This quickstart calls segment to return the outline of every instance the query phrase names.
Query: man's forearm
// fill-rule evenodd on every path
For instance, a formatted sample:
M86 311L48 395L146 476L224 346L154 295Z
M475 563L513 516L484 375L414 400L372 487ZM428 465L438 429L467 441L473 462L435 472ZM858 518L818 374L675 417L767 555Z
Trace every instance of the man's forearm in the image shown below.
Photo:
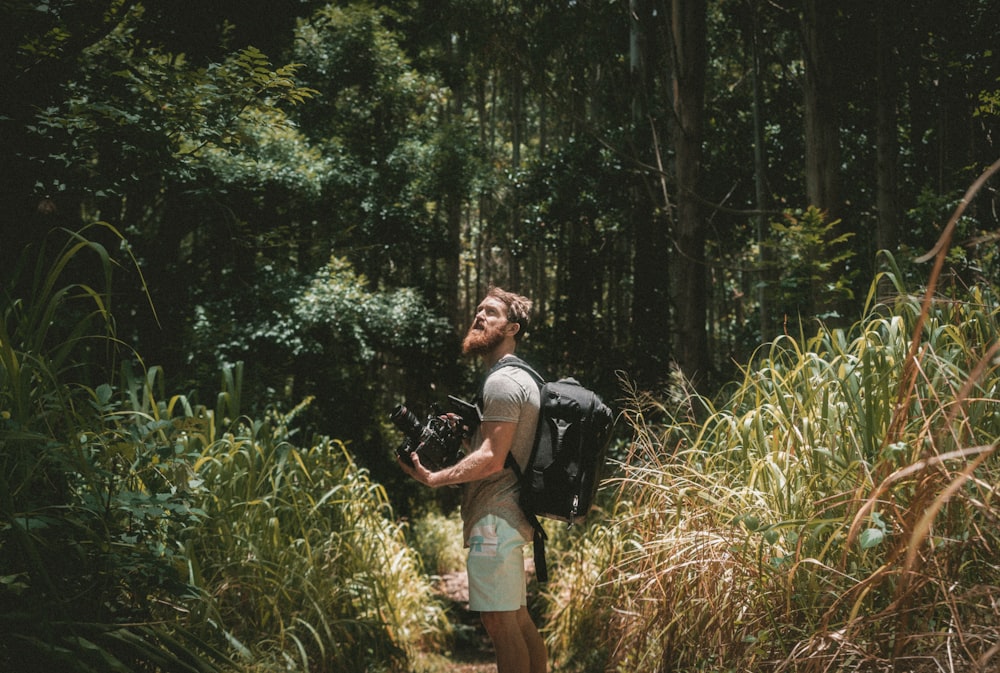
M486 478L498 472L503 469L503 462L499 461L499 468L497 468L498 461L492 450L485 443L480 448L466 456L456 464L431 474L429 485L436 488L445 486L461 484Z

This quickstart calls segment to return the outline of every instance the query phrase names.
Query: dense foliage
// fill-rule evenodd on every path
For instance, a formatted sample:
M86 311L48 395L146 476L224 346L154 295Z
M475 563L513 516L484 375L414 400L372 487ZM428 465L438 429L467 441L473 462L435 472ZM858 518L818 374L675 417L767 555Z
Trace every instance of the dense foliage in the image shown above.
M997 580L985 550L995 549L996 403L997 182L999 75L995 54L1000 5L988 0L794 0L577 0L572 2L236 0L158 4L139 0L11 0L0 4L0 229L0 663L28 661L38 669L210 671L228 667L406 670L447 639L447 627L412 545L435 572L455 563L456 552L440 542L453 528L453 493L425 494L395 468L386 411L401 400L424 412L448 393L470 395L475 372L458 357L457 340L487 285L507 285L535 298L538 314L522 350L543 372L581 376L612 401L628 381L632 426L622 433L622 488L604 493L619 523L553 538L574 547L550 596L552 652L582 670L825 666L827 662L885 664L910 645L928 652L961 640L965 660L989 663ZM903 290L927 285L948 298L917 307ZM876 274L882 250L892 274Z
M770 3L747 0L671 4L658 0L515 3L387 3L221 2L187 11L139 2L7 2L0 75L5 89L3 165L10 170L0 210L6 237L1 260L6 270L50 229L103 219L125 233L144 274L159 320L153 318L136 277L119 289L119 332L191 392L210 396L213 373L232 352L192 354L191 343L235 342L232 331L259 336L240 340L248 375L247 408L264 409L277 393L287 406L315 394L311 425L351 441L359 457L383 448L371 428L397 386L374 373L375 394L349 414L367 423L350 425L329 396L350 396L357 385L329 388L318 381L347 378L291 349L296 325L274 317L333 258L347 261L374 293L411 286L439 318L458 331L487 283L512 284L537 298L540 318L529 344L536 362L553 370L586 368L609 395L622 368L650 387L664 385L673 360L705 395L719 389L759 344L819 315L848 324L858 319L879 248L894 251L909 281L926 274L911 258L928 250L962 191L997 156L997 76L993 43L1000 16L992 2ZM996 280L994 186L962 221L952 267L965 284ZM467 383L451 345L395 342L374 349L374 371L423 382L433 365L443 386ZM809 230L788 227L813 207ZM204 320L221 304L227 319Z
M73 234L48 270L40 269L34 295L7 306L0 328L0 499L0 602L4 629L0 641L0 669L30 671L214 671L236 665L265 671L290 666L316 671L399 669L448 633L448 626L384 493L339 442L317 437L296 444L292 420L309 402L285 413L273 409L258 419L241 415L242 365L226 368L216 402L211 408L165 392L164 373L160 367L145 368L115 339L107 289L65 280L69 268L92 257L109 278L113 261L103 246ZM78 358L106 363L87 377L100 381L100 371L118 370L119 375L93 386L78 381ZM68 334L52 334L52 324L67 325L67 315L78 321Z

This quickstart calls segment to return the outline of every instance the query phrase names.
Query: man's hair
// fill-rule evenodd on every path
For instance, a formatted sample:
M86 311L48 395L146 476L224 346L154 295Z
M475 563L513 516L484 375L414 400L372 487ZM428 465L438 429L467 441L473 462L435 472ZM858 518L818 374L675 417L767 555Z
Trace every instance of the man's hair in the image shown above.
M527 330L530 322L530 317L533 301L521 295L494 286L489 289L487 296L497 299L507 306L507 321L519 324L520 328L515 335L515 340L520 340Z

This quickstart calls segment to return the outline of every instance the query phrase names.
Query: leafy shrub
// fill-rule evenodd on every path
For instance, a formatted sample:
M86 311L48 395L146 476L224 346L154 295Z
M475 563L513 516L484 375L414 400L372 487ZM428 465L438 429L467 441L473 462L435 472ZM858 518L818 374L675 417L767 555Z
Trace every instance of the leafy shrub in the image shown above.
M235 665L250 671L260 666L309 670L404 670L418 650L437 644L447 633L447 624L379 486L357 467L339 442L319 438L306 449L292 444L291 414L270 413L258 420L240 415L242 366L227 368L215 409L191 404L184 395L167 396L162 370L142 367L132 353L119 367L108 290L64 279L67 270L96 256L99 277L109 286L114 265L106 246L72 233L51 261L43 254L26 296L6 295L0 313L0 669L27 671L167 671L209 673ZM100 233L120 240L113 228L100 225ZM118 381L107 380L107 372L120 371Z
M0 669L28 671L72 670L129 672L142 670L215 671L223 655L173 622L159 621L160 607L177 605L186 591L177 567L184 564L173 541L183 529L197 524L200 515L177 484L185 463L170 440L172 426L150 411L147 382L124 367L119 395L108 382L93 384L111 371L117 353L108 290L114 265L106 247L83 236L87 233L119 239L116 230L97 224L89 231L70 235L51 260L44 249L24 296L5 295L0 319ZM97 277L103 285L66 280L70 269L80 277Z
M830 319L836 317L835 307L852 296L851 286L857 271L849 272L847 266L854 254L847 245L852 233L838 233L841 224L840 220L827 221L824 213L813 205L804 210L786 211L782 220L771 223L771 235L766 243L772 250L772 259L781 261L772 263L778 276L771 289L776 311L774 317L780 321L783 316L794 321L819 314L820 319Z

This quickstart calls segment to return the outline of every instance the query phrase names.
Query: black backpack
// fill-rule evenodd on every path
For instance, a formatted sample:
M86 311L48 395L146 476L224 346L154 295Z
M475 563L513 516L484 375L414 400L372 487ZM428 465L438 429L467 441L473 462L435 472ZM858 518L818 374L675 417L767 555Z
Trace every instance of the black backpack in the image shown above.
M571 377L548 382L520 358L509 356L499 361L489 373L506 366L515 366L527 371L540 387L540 411L534 444L528 464L522 468L510 453L505 464L514 471L520 483L520 505L534 528L533 544L537 579L544 583L548 578L543 545L548 537L537 518L542 517L565 521L569 526L583 521L593 505L613 425L613 413L598 395Z

